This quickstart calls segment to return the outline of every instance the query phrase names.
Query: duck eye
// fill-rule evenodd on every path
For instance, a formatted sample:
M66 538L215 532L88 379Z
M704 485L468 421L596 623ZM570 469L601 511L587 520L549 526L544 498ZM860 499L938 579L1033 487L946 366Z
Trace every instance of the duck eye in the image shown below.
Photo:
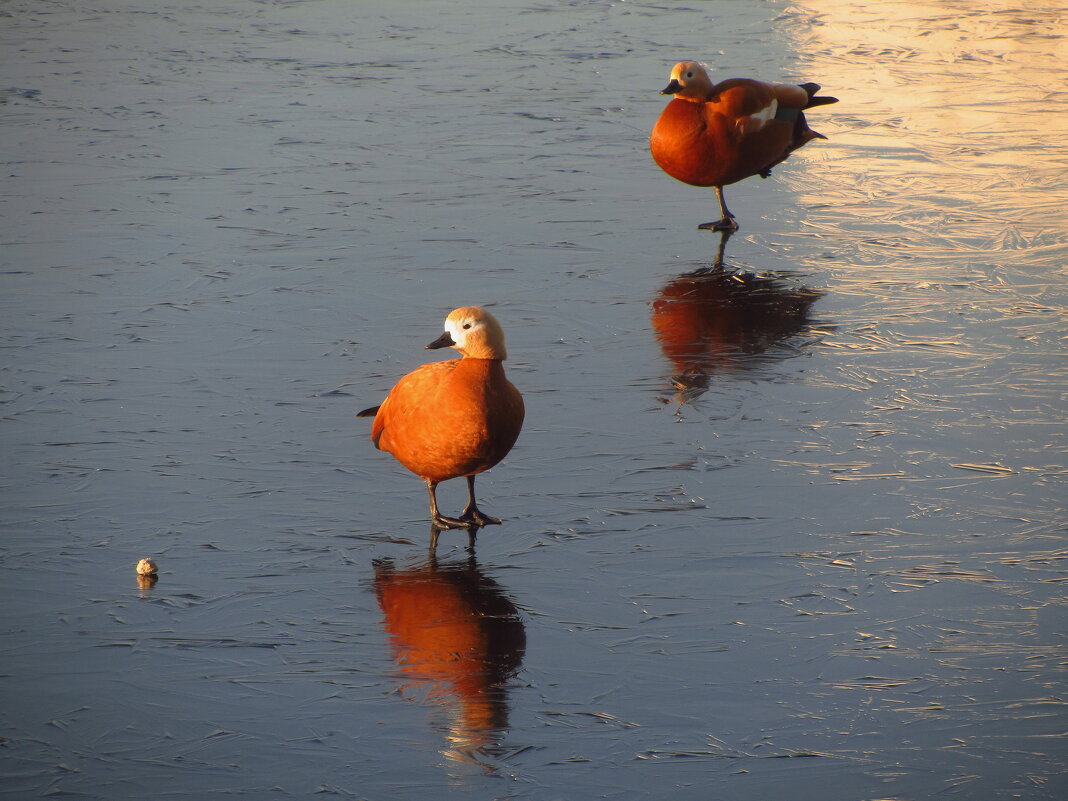
M693 73L691 72L687 72L685 77L689 79L693 77Z
M471 328L471 324L470 323L466 323L461 327L466 330Z

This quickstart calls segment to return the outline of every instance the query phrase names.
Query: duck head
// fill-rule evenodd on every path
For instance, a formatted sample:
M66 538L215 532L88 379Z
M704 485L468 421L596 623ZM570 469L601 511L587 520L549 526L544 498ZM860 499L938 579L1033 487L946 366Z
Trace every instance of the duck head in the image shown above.
M451 311L444 321L445 332L441 336L426 346L427 350L453 346L465 356L473 358L503 360L508 358L503 330L494 316L480 307L462 307Z
M677 98L699 101L704 101L711 93L712 83L704 67L695 61L684 61L676 64L671 71L669 84L662 90L661 94L673 95Z

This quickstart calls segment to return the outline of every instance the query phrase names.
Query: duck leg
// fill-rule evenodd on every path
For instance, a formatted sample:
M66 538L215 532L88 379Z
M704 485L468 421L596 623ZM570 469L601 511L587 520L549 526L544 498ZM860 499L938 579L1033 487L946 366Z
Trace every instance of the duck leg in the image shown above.
M726 206L722 186L714 187L720 208L722 218L716 222L705 223L698 226L700 230L725 231L733 232L738 230L739 226L734 216Z
M436 496L436 487L439 482L429 479L425 479L428 490L430 506L431 519L431 523L433 527L439 530L455 529L460 528L468 528L471 523L462 519L450 518L442 515L439 511Z
M481 512L478 508L476 502L474 488L474 475L467 476L468 490L468 502L460 517L460 521L467 521L468 525L473 524L477 526L482 526L494 524L500 524L501 520Z

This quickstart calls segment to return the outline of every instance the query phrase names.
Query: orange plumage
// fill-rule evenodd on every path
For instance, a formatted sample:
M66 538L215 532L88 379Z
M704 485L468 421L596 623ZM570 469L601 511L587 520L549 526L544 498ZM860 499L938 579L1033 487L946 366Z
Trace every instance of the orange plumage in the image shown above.
M820 86L812 83L801 85L771 84L749 79L730 79L713 85L704 68L695 62L679 62L672 70L670 83L661 93L674 95L654 126L650 139L650 149L656 163L672 177L691 185L715 188L723 217L718 222L702 224L701 228L732 231L739 227L723 200L723 187L757 174L767 177L772 167L784 160L790 153L814 138L825 138L808 127L803 110L816 106L837 102L835 98L814 96Z
M445 320L445 333L427 348L454 347L462 353L464 358L424 365L400 379L380 406L360 412L360 416L375 416L371 437L377 447L392 454L400 463L427 482L433 526L439 529L480 526L501 521L479 511L474 496L474 476L498 464L511 449L519 435L525 415L522 396L506 377L502 362L507 356L503 332L495 317L479 307L466 307L453 310ZM468 505L457 519L443 516L437 510L436 487L439 482L462 476L468 478Z

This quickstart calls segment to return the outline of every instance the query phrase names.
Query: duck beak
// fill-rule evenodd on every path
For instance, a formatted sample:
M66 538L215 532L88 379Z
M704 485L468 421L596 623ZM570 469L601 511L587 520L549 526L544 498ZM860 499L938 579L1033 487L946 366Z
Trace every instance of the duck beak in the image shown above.
M425 346L425 349L438 349L455 345L455 343L448 331L445 331L441 336Z
M671 79L670 83L659 93L666 95L673 95L681 91L683 87L682 86L677 79Z

